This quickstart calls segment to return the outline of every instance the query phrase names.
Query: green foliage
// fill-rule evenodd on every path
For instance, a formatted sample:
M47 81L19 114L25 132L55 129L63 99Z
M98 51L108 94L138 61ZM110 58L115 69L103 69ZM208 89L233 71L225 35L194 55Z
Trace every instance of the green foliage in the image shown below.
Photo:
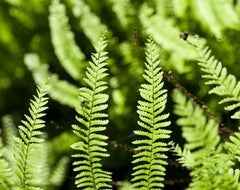
M40 161L35 155L37 155L36 152L41 153L37 151L41 148L41 144L44 140L43 137L43 133L41 130L45 125L45 121L41 119L45 115L44 111L47 109L46 105L48 101L48 97L45 97L47 93L47 87L46 85L37 89L37 96L34 96L34 100L31 100L29 111L30 112L30 116L25 115L26 120L21 122L24 124L19 126L19 131L20 137L15 137L16 145L17 146L14 153L16 167L14 168L14 172L17 178L14 184L21 189L41 189L39 188L35 187L39 185L39 181L38 174L40 173L39 169L41 169L41 162L40 162L38 167L36 167L36 161ZM42 154L38 155L39 157Z
M49 22L51 30L51 38L54 46L55 52L59 59L61 64L71 76L75 79L80 79L81 77L81 71L84 66L83 62L85 57L83 53L81 52L79 48L75 43L74 38L74 34L72 33L68 24L68 17L66 16L66 12L64 4L60 4L59 0L53 0L52 3L50 7L50 11Z
M234 168L234 156L232 157L228 154L223 151L220 142L220 137L218 134L218 125L215 120L207 118L204 114L204 110L198 105L194 105L192 101L187 99L185 96L178 91L174 91L173 97L176 103L176 108L175 106L174 112L182 118L177 119L177 124L182 127L182 134L186 142L183 150L178 146L173 145L173 149L176 154L180 156L179 161L191 171L192 182L190 184L188 189L194 190L207 189L232 189L232 190L240 188L239 183L239 174L240 170ZM231 144L227 143L228 147L232 147L231 151L232 150L236 149L236 143Z
M220 137L218 134L218 123L213 119L208 120L204 114L204 110L198 105L194 105L193 102L187 100L186 96L185 96L178 91L176 89L173 94L173 98L176 103L174 110L174 113L180 116L181 118L177 120L177 124L182 127L182 135L186 140L185 148L191 151L191 162L186 162L190 164L189 167L197 166L201 164L198 159L209 156L213 151L219 152L222 148L218 146L220 142Z
M210 48L205 48L201 53L202 57L199 64L202 68L201 70L207 74L203 74L203 78L206 78L210 80L205 84L211 85L215 85L215 87L208 92L211 93L209 94L214 93L220 96L224 96L226 97L219 102L220 104L224 103L233 102L235 103L225 107L225 109L229 111L236 110L240 107L240 81L237 81L235 76L227 73L227 69L221 65L223 64L217 60L212 56L211 55L211 50L208 49ZM240 112L238 109L231 117L231 118L236 119L240 119Z
M135 149L137 152L134 156L134 160L132 163L137 165L132 169L134 170L133 177L133 186L139 189L162 189L164 185L163 184L165 172L165 165L167 165L166 158L168 157L163 153L168 151L167 144L162 140L169 138L170 130L164 128L170 125L170 122L165 120L169 117L169 114L161 114L164 110L166 105L167 97L166 91L163 87L163 81L162 83L163 75L161 69L159 65L160 61L159 62L156 46L153 41L149 38L146 48L146 54L145 71L144 78L148 84L142 84L140 90L140 94L144 101L138 101L138 110L139 118L138 125L142 128L139 130L135 130L134 132L137 136L141 136L141 138L132 142L138 147Z
M107 94L102 92L107 89L107 82L102 80L102 79L108 75L106 67L107 63L107 52L104 51L107 45L106 41L103 36L96 47L96 53L92 54L92 60L89 67L87 67L86 76L84 79L89 86L80 88L80 92L79 99L80 103L76 108L77 113L81 116L77 116L76 120L84 126L72 125L73 131L79 138L78 142L71 145L74 150L79 151L72 156L79 159L72 164L75 166L74 171L78 172L75 183L78 188L85 189L110 189L112 185L108 185L111 180L110 172L104 171L100 162L102 157L108 157L109 155L104 147L108 144L105 142L108 138L108 137L99 133L105 130L108 123L107 114L102 112L108 107L107 100L109 99Z
M139 189L162 188L169 189L239 189L239 153L240 85L238 76L240 71L239 34L240 1L222 0L152 0L144 1L122 0L102 0L100 4L90 0L29 0L26 5L25 0L1 0L0 5L0 55L1 59L0 82L0 117L4 120L1 127L0 152L0 189L19 189L16 184L20 179L36 183L35 189L39 188L48 190L65 189L74 189L74 182L81 188L92 189L85 180L93 178L86 163L95 164L100 176L99 181L94 185L101 189ZM34 127L30 124L32 112L20 129L19 137L13 121L19 121L25 111L25 102L32 93L35 86L43 84L49 78L48 94L51 99L46 120L46 127L28 132ZM94 47L103 31L108 31L108 45L105 50L105 39L98 44L103 48L95 50L101 52L102 59L94 53L85 77L84 72ZM31 144L30 156L26 156L26 143L30 144L30 134L36 132L37 143ZM170 138L173 142L172 147L179 157L178 164L166 144ZM108 64L99 70L100 78L96 79L96 63L103 64L107 59ZM135 156L132 185L130 179L132 153ZM74 162L77 175L74 179L72 170L67 168L69 162ZM143 46L148 36L152 36L152 41L148 41L147 53L144 57ZM175 127L176 115L163 114L164 110L171 113L173 109L179 117L176 122L182 128ZM37 169L21 175L25 165ZM74 134L70 125L74 122L74 107L77 112L77 125L73 125ZM154 159L149 161L147 156L156 156L158 165L150 164ZM189 31L188 39L179 38L184 31ZM173 86L183 93L173 92L173 102L170 96ZM152 140L157 131L161 131L160 138ZM201 77L206 78L211 86L205 85ZM220 104L225 103L225 111L217 103L220 98ZM157 125L150 121L157 117ZM207 42L209 47L201 49ZM171 121L171 125L161 119ZM157 55L160 55L161 62L158 61ZM6 113L12 117L3 117ZM208 96L208 91L215 96ZM154 113L150 108L157 108ZM136 152L132 147L133 140ZM147 63L142 64L147 57ZM107 76L107 82L102 78ZM214 58L215 55L222 63ZM195 65L196 60L201 63ZM102 82L95 83L95 79ZM199 65L204 73L200 72ZM154 106L154 101L159 102ZM149 188L144 186L149 183ZM105 51L109 53L107 58ZM75 158L68 156L73 154Z

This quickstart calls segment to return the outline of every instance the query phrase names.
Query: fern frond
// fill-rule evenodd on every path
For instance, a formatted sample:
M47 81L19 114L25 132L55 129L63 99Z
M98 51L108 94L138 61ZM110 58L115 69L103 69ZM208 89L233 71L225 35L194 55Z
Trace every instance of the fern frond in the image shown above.
M181 162L187 167L191 170L192 181L191 182L188 189L190 190L211 189L220 189L218 190L231 189L229 190L239 189L238 181L239 179L239 173L238 169L234 170L234 163L231 157L227 154L222 152L222 147L220 143L220 138L218 134L218 125L213 119L209 119L204 115L204 111L197 105L195 105L176 89L173 94L173 98L176 103L174 110L175 113L182 117L176 121L182 128L183 133L183 137L187 140L183 150L177 146L173 148L177 155L182 157L178 160Z
M96 48L96 53L92 54L92 60L87 68L86 75L84 79L89 86L80 88L79 103L76 109L77 113L80 114L76 118L79 123L81 123L81 126L77 125L72 125L74 133L79 137L79 141L71 145L72 148L78 152L72 156L77 158L78 160L73 163L74 169L77 173L75 183L78 188L85 189L112 189L110 184L111 180L110 172L105 171L102 169L101 158L109 156L105 147L107 144L105 141L109 138L106 136L99 133L104 131L108 123L107 114L102 112L108 107L107 100L108 102L108 95L102 92L107 89L107 82L102 80L102 79L108 75L106 66L107 54L104 50L107 45L105 38L106 37L102 37L99 42Z
M66 70L74 79L78 79L82 78L83 74L82 70L85 68L85 61L84 63L85 56L81 51L77 45L74 40L74 34L72 33L68 24L68 18L66 15L66 9L64 5L65 4L60 3L59 0L53 0L51 5L50 8L49 23L51 31L51 37L55 52L59 60L62 65Z
M201 160L202 165L200 167L194 168L194 170L189 174L193 177L188 189L191 190L211 189L226 190L226 189L231 190L239 190L240 187L238 183L239 179L239 170L237 169L233 169L234 162L231 160L228 154L221 153L215 154L217 153L213 153L212 155L206 157L202 157Z
M186 148L184 148L182 149L179 145L174 143L174 142L171 141L169 144L171 146L171 150L180 158L176 159L184 166L185 166L190 169L195 165L195 160L190 150Z
M138 101L138 109L139 119L138 123L141 129L133 132L138 136L142 136L142 139L134 141L133 144L137 145L136 151L139 151L134 156L135 160L131 163L137 164L133 169L135 173L132 173L133 177L133 186L142 189L162 189L164 185L163 183L164 179L165 171L165 165L167 165L166 158L168 157L163 153L168 150L167 145L164 140L169 138L171 131L165 128L170 125L170 122L165 120L168 118L169 114L163 114L166 105L167 99L167 90L163 89L164 84L162 80L163 76L159 63L158 56L155 44L152 39L149 39L146 48L146 57L145 68L146 66L144 77L147 83L141 85L140 92L141 97L145 100L141 101Z
M6 150L3 145L2 139L1 128L0 130L0 189L5 190L6 190L10 189L11 183L10 185L11 181L11 178L10 178L12 170L11 170L9 162L5 159L3 155L5 154Z
M135 11L133 6L130 0L120 0L116 1L114 0L110 0L112 8L112 9L115 13L117 18L118 18L118 21L124 29L128 29L126 28L129 27L129 26L132 20L131 21L131 16L133 16L134 11Z
M15 186L24 189L41 189L37 187L40 179L36 178L35 173L38 169L39 166L35 166L36 156L36 152L41 148L41 144L44 140L42 136L43 136L43 132L41 130L45 125L45 121L41 119L45 115L44 111L48 108L46 106L48 99L46 96L48 87L46 84L37 88L37 96L34 96L30 103L29 111L31 115L25 115L26 120L21 122L24 124L19 126L19 133L20 137L15 137L14 139L17 144L14 154L16 168L15 166L14 170L16 178Z
M211 51L207 46L206 48L201 51L200 50L201 56L201 58L199 64L201 66L201 70L205 73L202 77L210 80L205 83L209 85L214 85L215 87L208 92L210 93L214 93L220 96L224 96L226 97L219 102L220 104L233 102L234 103L228 106L225 106L225 109L229 111L234 110L240 108L240 81L237 81L235 76L227 73L227 68L223 67L221 62L214 58L215 57L211 55ZM231 118L236 119L240 119L240 112L238 109L231 117Z
M229 139L230 141L229 142L225 142L224 147L226 149L233 160L238 160L236 161L240 162L240 132L238 131L239 132L235 132L234 135L230 136ZM240 131L240 128L239 129Z
M69 158L65 156L61 158L57 163L50 177L49 181L50 185L59 186L62 184L65 178L66 171L67 169L67 165L69 162Z
M81 28L92 44L97 44L99 37L102 33L104 31L108 31L108 30L107 26L103 24L98 16L92 12L88 4L87 4L82 0L70 0L71 4L72 2L73 9L73 13L76 18L79 18L79 24Z
M13 159L13 151L16 144L14 140L13 139L14 136L17 136L17 129L15 125L11 116L10 115L6 115L2 118L3 128L3 137L4 147L8 150L4 152L4 157L9 161L7 162L12 163Z
M238 28L239 22L238 16L236 11L232 5L233 4L229 1L222 1L220 2L216 0L205 0L201 1L193 0L194 1L189 1L190 6L192 10L193 16L205 27L214 34L215 34L217 38L221 38L223 34L224 29L229 28ZM225 19L228 18L230 19Z
M219 152L221 147L219 145L220 141L220 137L218 134L218 124L212 119L208 119L204 114L204 110L198 105L194 105L192 101L188 100L180 91L174 89L173 94L173 99L176 104L174 108L174 113L182 118L177 119L177 124L182 126L182 136L186 139L187 143L186 142L185 148L189 149L192 153L192 156L195 161L195 165L201 164L198 162L199 158L207 156L213 152L211 151L215 151Z
M49 78L49 96L53 99L65 105L67 105L73 108L78 104L78 99L77 97L79 92L78 88L74 85L64 80L60 80L56 74L53 74L48 71L48 65L46 64L42 64L40 63L40 59L38 55L33 53L28 53L30 54L25 54L24 58L24 62L28 68L32 73L35 81L38 85L43 83L46 79L47 78Z

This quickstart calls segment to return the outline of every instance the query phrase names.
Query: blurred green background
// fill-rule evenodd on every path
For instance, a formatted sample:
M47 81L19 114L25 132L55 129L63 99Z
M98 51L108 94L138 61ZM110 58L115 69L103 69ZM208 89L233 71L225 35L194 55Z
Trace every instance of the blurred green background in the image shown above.
M109 70L110 74L108 78L109 84L110 105L108 110L110 123L106 133L109 137L109 150L111 157L104 161L107 169L113 171L114 181L122 181L130 179L132 155L133 154L131 142L134 138L132 132L137 126L136 104L139 99L139 86L143 81L142 75L145 62L144 45L149 35L158 43L161 65L167 72L172 71L173 77L191 93L207 104L217 117L231 128L236 124L229 120L229 114L222 111L223 107L216 104L220 98L208 95L209 86L204 85L204 81L201 77L201 72L197 64L197 54L192 46L178 36L185 31L189 32L188 40L200 46L205 45L210 47L214 56L221 61L227 68L229 73L234 74L239 80L240 66L240 39L239 30L240 2L230 0L117 0L103 0L99 1L85 0L64 0L60 1L40 0L0 0L0 117L11 115L17 126L27 111L30 99L35 92L36 84L50 76L54 76L53 89L50 93L51 98L46 119L47 124L46 131L49 138L67 145L60 148L58 143L53 144L58 155L70 155L71 151L67 146L75 140L71 135L71 124L76 123L74 107L77 100L77 89L84 85L83 77L87 63L91 58L91 54L94 50L94 45L104 31L108 31ZM173 156L169 155L169 165L167 169L166 189L183 189L189 182L187 171L176 163ZM181 142L181 130L174 124L175 116L171 114L173 137L177 142ZM66 180L63 185L62 189L70 188L74 181L74 175L69 164L69 170ZM170 94L174 86L165 79L165 86L169 92L169 98L167 111L171 113L173 105ZM76 75L72 74L68 69L68 60L76 61L75 66L79 64L79 69Z

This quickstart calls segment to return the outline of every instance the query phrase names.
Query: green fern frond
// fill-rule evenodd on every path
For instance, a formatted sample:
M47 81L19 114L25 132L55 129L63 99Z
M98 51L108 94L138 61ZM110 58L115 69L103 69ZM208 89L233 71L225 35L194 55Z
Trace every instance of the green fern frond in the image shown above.
M6 151L6 149L4 149L3 143L2 140L1 128L0 131L0 189L5 190L9 190L11 185L10 182L11 184L11 180L10 178L12 170L11 170L9 162L5 159L4 155Z
M12 117L9 115L5 115L2 119L3 128L2 131L3 135L3 139L4 147L8 150L4 152L4 157L10 162L8 163L12 163L13 159L13 151L16 144L14 140L13 139L14 136L17 136L17 128L14 123Z
M192 176L192 180L189 186L188 190L212 189L216 189L223 190L228 189L230 190L239 189L238 181L239 179L239 169L234 169L234 163L231 156L223 152L222 146L220 143L220 138L218 134L218 124L212 119L208 119L204 114L204 110L198 105L194 105L192 101L188 100L182 93L177 90L175 90L173 94L173 98L176 103L174 110L175 113L181 117L177 122L182 128L183 133L183 137L187 140L183 150L178 146L173 146L173 150L178 156L182 156L178 160L191 170L190 176Z
M192 10L193 16L205 27L214 34L215 34L217 38L221 38L223 34L224 29L229 28L239 28L239 19L236 11L232 5L232 2L228 1L223 1L219 2L218 0L202 0L204 1L192 0L194 1L189 1L189 4ZM230 19L225 19L228 18Z
M41 189L37 188L40 179L36 178L35 173L39 168L39 166L34 165L36 161L36 152L41 148L41 144L44 140L42 136L43 136L42 128L45 127L45 122L41 119L45 115L44 111L48 108L46 106L48 99L46 96L48 87L46 83L44 85L37 88L37 96L34 96L30 103L30 109L29 107L30 116L25 115L26 120L21 122L24 124L19 126L19 133L20 137L13 137L17 144L14 154L16 168L15 166L14 170L16 178L15 186L24 189Z
M208 92L210 93L214 93L220 96L224 96L226 97L219 102L220 104L224 103L235 102L229 106L225 106L225 109L229 111L234 110L240 108L240 81L237 81L235 76L227 73L227 68L223 67L221 62L215 59L214 56L211 56L211 51L207 46L206 48L201 51L200 50L201 56L201 58L199 64L201 66L201 70L205 73L207 73L202 76L210 80L206 82L206 84L211 85L216 85L213 89ZM240 119L240 112L238 109L231 117L231 118L236 119Z
M38 54L30 53L24 55L24 62L28 68L32 73L35 81L38 85L43 83L47 77L48 79L49 77L49 96L53 99L65 105L67 105L73 108L78 104L78 100L77 95L78 97L79 92L78 88L74 85L64 80L60 80L56 74L53 74L48 71L48 65L46 64L41 64L40 61Z
M65 156L61 158L57 163L49 179L48 178L50 185L59 186L62 184L65 179L66 169L67 171L67 165L69 162L69 158Z
M194 105L192 101L188 100L180 91L174 89L173 94L173 99L176 104L174 108L174 113L182 118L177 119L177 123L178 125L182 126L182 136L186 139L187 143L186 142L185 148L189 149L192 153L192 156L195 161L195 166L200 164L198 160L199 158L207 156L213 152L211 151L215 151L219 152L221 148L219 145L220 141L220 137L218 134L218 124L212 119L208 119L204 114L204 110L198 105Z
M71 4L72 2L73 9L73 13L76 18L79 18L79 24L84 33L88 38L91 42L93 44L97 44L99 37L102 33L104 31L108 31L108 30L107 26L103 24L98 16L92 12L88 4L87 4L82 0L70 0Z
M190 184L188 189L191 190L214 189L223 190L239 190L240 188L239 183L238 185L239 177L239 170L237 169L233 169L234 163L230 158L228 154L221 153L215 154L217 153L213 153L212 155L205 157L201 157L201 161L202 165L200 167L194 168L194 169L190 174L192 177L192 181Z
M168 118L169 114L163 114L166 105L167 99L167 90L163 89L164 84L162 80L163 76L159 63L158 56L155 44L152 39L149 39L146 48L146 52L145 73L143 76L148 84L142 84L140 90L140 94L144 101L138 101L138 109L139 119L138 123L141 129L133 132L138 136L142 136L142 139L134 141L133 144L137 145L136 151L138 152L134 156L135 160L131 162L137 165L133 168L134 172L132 175L134 176L132 180L134 182L133 186L142 189L162 189L164 185L163 183L164 179L165 171L165 165L167 165L166 158L168 157L163 153L168 150L167 145L164 140L169 138L171 131L164 128L170 125L170 122L165 120Z
M183 149L177 144L176 144L172 141L168 144L171 146L171 150L180 158L177 159L179 163L180 163L184 166L185 166L190 169L195 165L195 160L190 150L186 148L183 148Z
M230 156L231 156L233 160L238 160L236 161L240 162L240 132L235 132L234 135L230 136L229 139L230 141L229 142L225 142L224 147L228 152ZM239 129L240 131L240 128Z
M84 79L89 86L80 88L80 94L79 99L80 101L76 109L77 113L80 114L76 118L79 123L81 123L81 126L76 125L72 125L74 133L79 137L79 141L71 145L74 150L79 151L72 156L79 159L73 163L74 167L74 171L78 172L75 183L78 188L85 189L112 189L110 184L111 180L110 172L105 171L102 169L101 158L109 156L105 147L108 144L105 142L108 138L108 137L99 133L105 130L108 123L107 114L102 112L108 107L107 100L108 102L108 95L102 92L107 89L107 82L102 80L102 79L108 75L106 66L107 54L104 50L107 46L107 42L103 36L99 42L96 48L96 53L92 54L92 60L87 68L86 76Z
M132 20L131 19L131 15L132 17L135 11L133 6L130 0L119 0L117 1L113 0L109 0L111 3L112 9L116 15L116 16L118 19L118 21L124 29L127 29L127 26L128 28Z
M189 46L184 46L187 48L181 48L187 43L183 40L178 40L179 34L182 32L177 28L175 27L174 20L162 14L163 11L157 11L155 14L155 7L150 7L147 3L143 3L143 4L140 11L139 12L139 18L142 24L148 35L151 35L155 42L161 46L161 47L169 52L171 56L170 58L172 62L177 62L177 64L173 64L174 69L181 73L187 72L186 66L184 64L184 60L195 59L197 56L197 51ZM163 4L170 3L167 1L158 1L158 7L164 7L165 5ZM199 38L198 41L199 44L205 44L206 42L203 38Z
M74 79L78 79L82 78L83 74L82 70L85 68L85 61L84 63L85 56L81 51L77 45L74 40L74 34L72 33L68 24L68 18L66 15L66 9L64 5L65 4L60 3L59 0L53 0L51 5L50 8L49 23L51 31L51 36L52 42L54 46L55 52L62 65L66 70Z

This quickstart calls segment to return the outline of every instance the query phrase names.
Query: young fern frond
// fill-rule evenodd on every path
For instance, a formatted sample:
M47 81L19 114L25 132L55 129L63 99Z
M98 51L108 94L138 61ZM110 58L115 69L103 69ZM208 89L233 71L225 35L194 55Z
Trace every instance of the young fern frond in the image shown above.
M174 89L173 94L173 98L176 104L174 110L175 114L181 117L177 120L177 124L182 127L182 135L187 141L184 147L190 150L192 154L192 158L195 161L193 166L197 166L201 164L198 159L202 157L208 156L214 151L218 152L221 150L221 146L219 146L220 141L220 137L218 134L218 124L215 120L207 118L204 114L204 110L198 105L194 105L192 101L188 100L180 91Z
M133 186L139 189L162 189L164 185L163 183L164 179L165 171L165 165L167 165L166 158L168 157L163 153L168 150L167 145L164 141L169 138L171 131L165 128L170 125L170 122L165 120L169 117L169 114L163 114L166 105L167 99L167 90L163 89L164 84L162 80L163 76L161 69L159 65L160 61L159 62L156 46L152 39L149 39L146 48L146 57L145 68L146 66L144 77L147 83L141 85L140 91L140 95L144 100L138 102L138 108L137 113L139 114L139 118L138 125L142 128L133 132L139 137L141 135L142 139L133 141L133 144L137 145L136 149L137 153L133 156L135 159L132 163L137 165L133 169Z
M223 67L221 62L215 59L214 56L211 56L211 50L207 47L201 51L200 52L201 54L201 58L199 64L201 66L201 70L205 73L207 73L202 76L210 80L205 84L212 85L216 85L213 89L208 92L210 93L214 93L220 96L226 96L219 102L220 104L225 103L233 103L230 105L225 107L225 109L229 111L234 110L240 108L240 81L237 81L235 76L227 73L227 68ZM240 119L240 110L237 110L231 117L231 118L236 119Z
M15 187L19 187L21 189L38 189L39 180L36 175L38 171L40 166L36 166L36 157L35 155L41 147L43 141L44 141L43 137L43 133L41 130L45 125L45 121L41 119L45 115L44 111L48 108L46 106L48 99L46 96L48 88L47 83L42 86L38 87L37 92L37 96L34 96L30 103L30 109L29 107L30 116L25 115L26 120L21 122L24 124L19 126L19 133L20 137L13 137L17 144L14 153L15 162L15 166L14 171L16 176Z
M85 56L81 51L77 45L74 40L74 34L72 33L68 24L68 18L66 15L66 9L64 5L65 4L60 3L59 0L53 0L51 5L50 7L49 24L51 31L51 37L55 52L59 60L62 65L66 70L74 79L78 79L82 78L83 74L82 70L85 66Z
M105 141L109 138L106 136L99 133L104 131L108 123L107 114L103 112L108 106L107 102L108 100L108 95L102 92L107 89L107 82L102 79L108 75L106 66L107 54L104 50L107 45L105 38L106 37L102 37L99 42L96 48L96 53L92 54L92 60L87 68L85 80L88 86L80 88L79 104L76 108L77 113L80 115L75 118L82 125L72 125L74 133L79 137L79 141L71 145L72 148L78 152L72 156L79 159L73 163L74 167L74 171L78 172L76 176L76 180L75 183L78 188L83 189L111 189L111 185L109 184L111 181L111 173L103 170L101 162L101 158L109 156L105 147L107 144Z

